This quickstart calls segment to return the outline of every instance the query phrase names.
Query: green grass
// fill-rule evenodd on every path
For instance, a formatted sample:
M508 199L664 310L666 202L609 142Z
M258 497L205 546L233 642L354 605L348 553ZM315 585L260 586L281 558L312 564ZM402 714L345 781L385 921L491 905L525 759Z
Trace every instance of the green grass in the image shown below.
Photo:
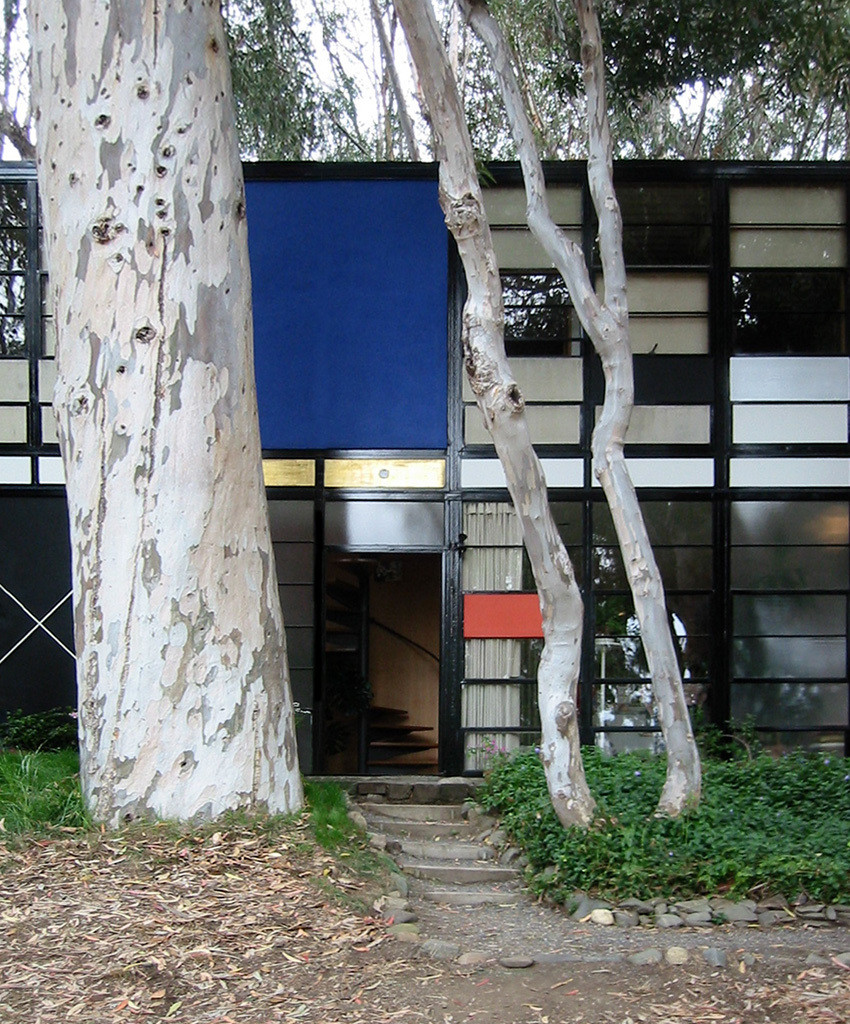
M0 820L3 832L10 836L28 832L42 832L53 827L82 827L88 823L83 809L78 776L78 757L76 751L65 750L56 752L0 753Z
M622 755L610 759L591 747L583 752L588 781L598 803L598 821L589 831L563 830L552 811L539 758L533 752L498 761L489 775L482 801L501 816L504 826L529 857L531 888L559 901L568 901L577 889L608 898L726 894L733 896L779 894L791 899L804 891L814 900L850 903L850 760L797 754L777 759L762 755L751 761L705 761L701 807L675 820L655 818L653 813L664 779L665 761L643 755Z

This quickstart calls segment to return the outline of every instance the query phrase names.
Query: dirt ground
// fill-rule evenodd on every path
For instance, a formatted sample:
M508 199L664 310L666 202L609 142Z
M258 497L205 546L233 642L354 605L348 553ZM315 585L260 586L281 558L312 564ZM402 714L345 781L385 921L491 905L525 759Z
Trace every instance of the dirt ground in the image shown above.
M424 956L420 944L390 937L386 923L369 910L382 887L379 878L366 881L307 841L306 824L273 839L239 827L184 836L164 827L112 835L69 834L12 849L0 847L0 1024L101 1024L139 1020L194 1024L267 1024L271 1022L497 1022L507 1024L718 1022L831 1024L850 1021L850 971L832 957L850 949L850 932L841 928L679 929L675 935L642 929L606 929L572 921L557 910L532 904L447 910L412 899L424 938L449 939L488 958L481 964L465 966ZM623 958L639 949L684 946L690 955L684 965L635 966ZM710 968L701 953L708 944L727 951L728 967ZM504 954L534 958L532 967L510 969L497 962Z

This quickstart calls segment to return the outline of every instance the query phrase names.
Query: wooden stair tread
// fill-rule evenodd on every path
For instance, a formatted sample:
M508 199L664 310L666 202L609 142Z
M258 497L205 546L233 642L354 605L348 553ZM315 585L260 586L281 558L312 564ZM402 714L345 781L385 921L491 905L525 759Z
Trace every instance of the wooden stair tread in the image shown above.
M420 751L430 749L438 749L438 744L426 741L421 742L413 740L371 740L369 746L372 748L388 748L395 749L416 750Z
M380 723L370 723L370 732L390 732L401 733L424 732L433 732L435 727L426 726L388 723L384 724Z

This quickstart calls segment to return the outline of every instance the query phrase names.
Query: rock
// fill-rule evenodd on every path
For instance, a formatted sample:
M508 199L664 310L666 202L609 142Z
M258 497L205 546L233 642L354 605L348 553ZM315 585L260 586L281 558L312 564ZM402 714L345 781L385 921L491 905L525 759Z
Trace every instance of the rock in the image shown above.
M398 896L383 896L375 903L375 909L381 912L385 917L390 916L397 912L411 910L410 905L404 897Z
M741 963L747 966L752 966L756 963L756 959L755 955L749 952L744 952L741 957Z
M724 909L715 908L715 914L723 916L728 923L756 923L758 920L755 910L742 904L733 904L729 903Z
M707 926L712 924L712 916L710 910L695 912L685 914L684 919L685 924L691 926Z
M574 920L582 921L589 917L594 910L599 909L611 910L611 904L606 901L592 899L588 897L584 897L580 901L576 909L571 916Z
M757 917L759 925L764 927L768 927L784 921L791 921L792 919L786 912L778 910L765 910L758 913Z
M627 958L630 963L640 966L647 965L653 965L661 963L663 956L661 950L654 948L649 948L631 955Z
M653 912L657 918L664 914L668 913L669 909L667 902L660 900L656 902L654 900Z
M402 874L398 872L392 872L391 877L391 883L398 894L403 897L407 897L409 894L409 886L407 878Z
M525 956L505 956L499 958L498 963L502 966L509 969L525 969L533 966L535 962L533 958Z
M837 912L834 907L828 906L824 912L826 919L833 922L837 921Z
M648 915L653 913L653 908L652 904L633 898L629 898L620 902L619 906L623 909L635 912L639 915Z
M723 949L711 947L703 950L703 957L708 964L713 967L724 968L727 966L727 957L726 953Z
M399 910L389 915L395 924L401 924L414 923L419 921L418 916L413 912L405 910Z
M508 866L517 863L522 857L521 851L515 847L507 847L501 854L498 860L499 865Z
M460 804L469 797L470 789L469 784L461 780L454 782L443 780L439 785L439 798L442 803L447 804Z
M387 933L397 938L404 939L406 936L408 939L412 936L417 939L419 935L419 926L414 923L400 923L391 925L387 929Z
M458 944L436 939L428 939L421 944L420 949L423 954L433 959L445 961L455 960L460 955L460 947Z
M594 908L590 914L590 919L592 923L604 926L612 926L615 922L615 918L612 911L606 908Z
M387 839L385 847L386 852L392 856L398 855L402 853L402 846L401 842L395 839Z
M383 851L387 845L387 839L386 835L378 833L369 833L369 843L370 847L379 851Z
M467 966L472 966L485 963L490 959L487 953L479 950L471 950L460 955L457 961L460 965Z
M633 911L618 909L614 911L615 923L621 927L634 927L638 925L639 921L639 915Z
M359 829L366 831L367 829L367 821L363 814L357 810L350 810L348 813L349 820Z
M833 960L836 961L845 967L850 967L850 951L847 951L840 953L833 957Z
M411 801L417 804L432 804L437 802L439 798L439 786L437 782L429 782L425 783L417 783L412 786Z
M654 926L656 923L654 916L647 914L639 914L639 921L640 925L649 927L650 926Z
M757 912L768 911L768 910L781 911L788 907L788 902L784 897L780 896L769 897L759 903L756 908Z
M677 928L683 926L683 921L677 914L664 913L657 917L656 922L657 925L662 928Z
M816 953L812 952L806 957L805 964L812 966L826 966L829 962L826 958Z
M665 953L665 958L668 963L672 965L683 965L688 961L689 957L688 951L685 947L679 946L670 946Z
M683 914L707 913L710 917L711 907L709 901L703 898L680 901L674 904L676 910Z
M498 847L504 846L507 842L507 834L503 829L497 828L490 833L488 842L493 846Z

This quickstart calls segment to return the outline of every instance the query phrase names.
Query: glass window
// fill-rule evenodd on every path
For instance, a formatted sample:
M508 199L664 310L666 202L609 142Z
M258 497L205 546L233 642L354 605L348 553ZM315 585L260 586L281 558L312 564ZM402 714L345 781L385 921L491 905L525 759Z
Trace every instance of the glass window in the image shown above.
M634 266L705 265L710 262L711 237L710 218L710 196L707 188L695 185L628 185L617 185L617 194L623 218L623 244L626 263Z
M791 724L799 728L819 728L841 726L848 721L848 692L846 684L786 682L756 682L734 683L731 688L731 715L737 721L752 717L757 725L780 729Z
M558 273L504 273L502 277L503 296L505 315L505 345L508 356L563 356L580 355L580 325L573 309L566 286Z
M734 351L739 353L842 354L846 352L844 275L839 271L794 271L779 270L739 272L732 275L735 316Z

